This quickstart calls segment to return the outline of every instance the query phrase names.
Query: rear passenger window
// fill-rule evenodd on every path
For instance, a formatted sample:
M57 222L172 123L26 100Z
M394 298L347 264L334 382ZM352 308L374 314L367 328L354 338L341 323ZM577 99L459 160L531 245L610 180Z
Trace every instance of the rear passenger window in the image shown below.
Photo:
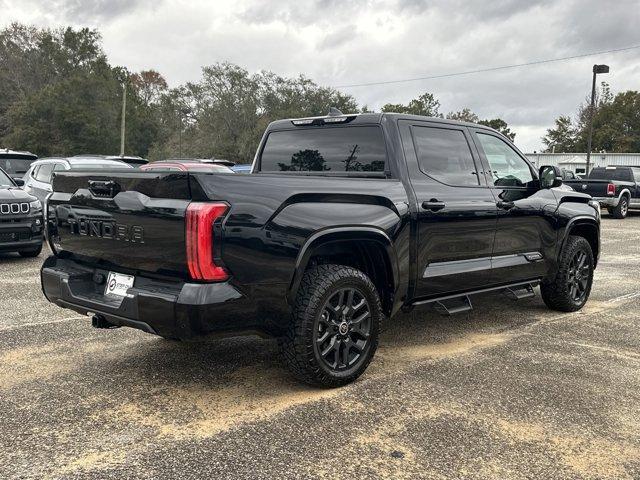
M41 182L50 183L52 171L53 171L54 164L42 164L36 174L35 179Z
M413 126L411 130L418 159L419 166L422 172L437 180L446 184L460 186L479 186L479 178L469 145L463 131L459 130L431 127Z
M261 155L260 172L316 172L385 172L386 150L381 129L373 126L352 126L354 127L315 128L270 132Z

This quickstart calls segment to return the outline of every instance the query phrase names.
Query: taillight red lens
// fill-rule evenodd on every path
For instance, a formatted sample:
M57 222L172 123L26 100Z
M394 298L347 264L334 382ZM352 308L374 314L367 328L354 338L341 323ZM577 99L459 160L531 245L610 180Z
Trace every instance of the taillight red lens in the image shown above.
M611 183L607 185L607 195L615 195L616 189L616 188L615 184L611 184Z
M189 204L186 214L186 254L189 273L192 279L210 281L225 281L229 276L224 267L216 265L214 253L214 222L225 214L228 209L227 205L223 203L194 203Z

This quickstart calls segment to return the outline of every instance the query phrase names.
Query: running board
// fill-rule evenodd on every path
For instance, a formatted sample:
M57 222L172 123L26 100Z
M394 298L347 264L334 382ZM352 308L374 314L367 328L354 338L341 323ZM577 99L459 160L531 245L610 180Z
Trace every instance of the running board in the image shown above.
M522 299L534 297L535 295L532 284L529 284L522 287L511 287L505 288L503 293L506 297L516 301Z
M439 301L434 302L434 309L442 315L446 316L450 316L454 314L461 313L472 310L473 309L471 301L469 296L465 295L460 297Z
M465 293L445 296L437 298L422 300L418 300L409 305L409 309L422 305L433 304L435 310L442 315L451 315L472 310L473 307L470 298L471 295L479 294L489 292L503 292L509 299L518 300L535 296L534 289L540 282L539 278L530 281L507 285L476 290Z

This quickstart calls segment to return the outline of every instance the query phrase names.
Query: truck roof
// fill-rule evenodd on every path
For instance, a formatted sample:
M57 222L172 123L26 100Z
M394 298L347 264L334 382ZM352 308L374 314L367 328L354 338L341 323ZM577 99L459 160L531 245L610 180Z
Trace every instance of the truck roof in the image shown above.
M352 113L337 115L330 115L311 117L292 118L273 121L269 125L268 129L276 129L285 127L289 128L294 122L311 121L315 121L319 123L325 123L327 119L334 119L346 117L349 119L349 124L361 124L382 123L383 119L387 118L395 120L405 119L407 120L426 121L437 123L461 126L460 125L498 132L490 127L483 125L473 123L435 117L387 112L382 113ZM338 124L342 122L334 122ZM302 126L305 124L298 124Z

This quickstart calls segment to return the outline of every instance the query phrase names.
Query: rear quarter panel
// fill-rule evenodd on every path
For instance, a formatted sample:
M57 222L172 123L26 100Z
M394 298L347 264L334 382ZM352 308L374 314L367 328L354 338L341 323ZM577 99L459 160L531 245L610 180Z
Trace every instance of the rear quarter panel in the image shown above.
M401 181L392 179L304 176L280 174L220 175L195 174L190 176L197 185L191 189L195 192L200 190L207 199L225 201L231 206L223 225L222 259L232 276L231 282L251 296L265 309L272 310L274 319L286 309L287 292L294 276L298 260L305 245L313 235L339 227L369 227L380 230L393 241L396 248L408 251L409 239L408 206L407 194ZM409 255L404 253L398 256L408 269Z

